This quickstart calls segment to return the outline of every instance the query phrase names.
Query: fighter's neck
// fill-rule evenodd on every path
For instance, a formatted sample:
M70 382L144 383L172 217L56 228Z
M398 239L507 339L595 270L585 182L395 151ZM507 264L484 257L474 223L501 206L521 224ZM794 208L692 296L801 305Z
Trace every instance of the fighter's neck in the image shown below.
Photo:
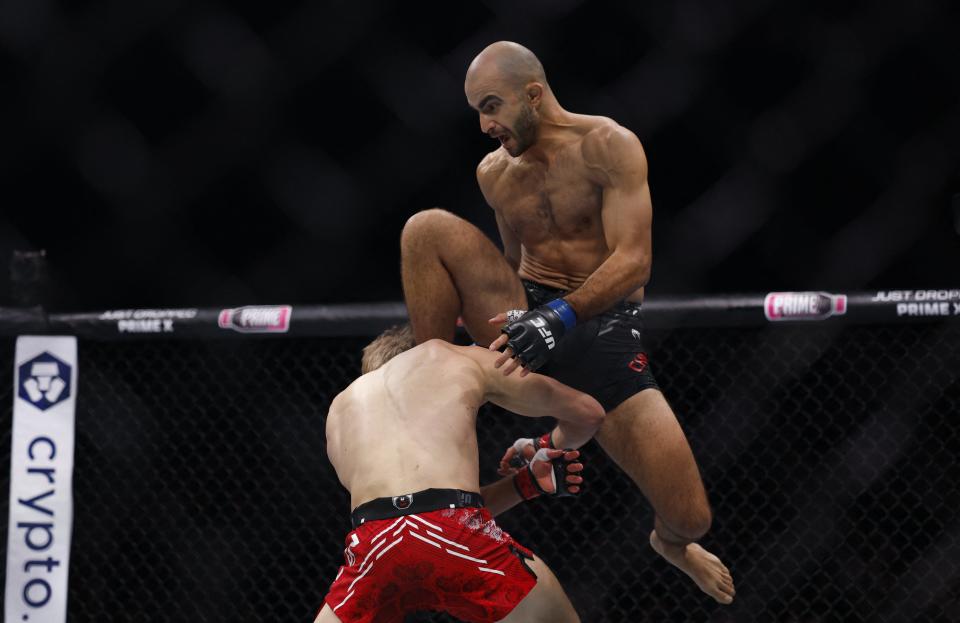
M576 116L562 109L557 103L547 109L541 109L536 141L522 154L521 159L529 161L548 161L555 152L557 147L569 141L577 125Z

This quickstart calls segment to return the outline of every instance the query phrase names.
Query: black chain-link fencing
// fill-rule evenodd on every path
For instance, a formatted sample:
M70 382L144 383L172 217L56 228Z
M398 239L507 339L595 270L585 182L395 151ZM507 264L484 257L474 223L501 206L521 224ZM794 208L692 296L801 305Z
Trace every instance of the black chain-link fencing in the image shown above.
M688 329L650 332L651 363L693 444L715 512L715 523L703 543L730 566L739 590L734 606L718 606L648 547L653 514L639 492L593 442L586 447L589 487L579 500L537 500L500 517L500 524L550 563L585 621L753 621L800 622L959 621L960 609L960 325L832 326L818 325L748 329ZM70 621L311 621L342 559L343 537L349 529L349 502L325 456L324 417L331 398L357 375L363 337L236 340L80 341L74 489L75 511L68 608ZM515 437L545 431L548 425L486 407L479 420L482 473L492 480L497 459ZM0 461L9 464L11 384L1 384ZM12 379L13 340L4 340L0 378ZM410 621L448 621L445 616L424 614ZM0 495L5 524L8 498Z

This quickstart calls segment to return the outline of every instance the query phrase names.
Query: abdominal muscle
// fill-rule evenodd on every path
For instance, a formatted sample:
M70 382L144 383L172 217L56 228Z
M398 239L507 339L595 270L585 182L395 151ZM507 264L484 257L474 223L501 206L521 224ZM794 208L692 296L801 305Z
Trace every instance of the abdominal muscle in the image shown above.
M582 242L563 241L551 244L545 252L539 253L526 247L521 247L521 257L517 273L520 278L536 282L546 286L570 292L580 287L587 279L609 256L605 244L601 252ZM642 302L645 288L641 287L623 298L632 302Z

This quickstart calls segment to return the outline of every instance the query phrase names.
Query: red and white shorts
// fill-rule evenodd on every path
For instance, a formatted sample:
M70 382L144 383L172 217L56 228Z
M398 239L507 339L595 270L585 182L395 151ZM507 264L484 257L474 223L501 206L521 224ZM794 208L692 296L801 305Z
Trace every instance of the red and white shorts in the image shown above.
M485 508L455 508L428 512L381 520L367 521L346 536L345 565L341 567L324 601L344 623L402 623L405 615L417 611L444 611L463 621L482 623L498 621L508 615L536 584L536 576L525 562L533 557L531 552L518 544L498 526Z

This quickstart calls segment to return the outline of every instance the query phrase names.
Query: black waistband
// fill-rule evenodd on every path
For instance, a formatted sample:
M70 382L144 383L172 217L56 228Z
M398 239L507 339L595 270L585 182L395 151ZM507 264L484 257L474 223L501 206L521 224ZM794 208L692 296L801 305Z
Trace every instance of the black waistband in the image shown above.
M357 527L366 521L388 519L402 516L451 508L475 507L480 509L484 505L483 500L479 493L452 489L432 489L390 497L378 498L362 504L352 511L351 516L353 527Z
M562 297L569 293L569 291L549 286L527 279L521 278L521 281L528 291L534 291L536 296L544 301ZM634 302L625 300L621 300L613 305L609 310L629 312L635 310L639 310L643 307L641 302Z

